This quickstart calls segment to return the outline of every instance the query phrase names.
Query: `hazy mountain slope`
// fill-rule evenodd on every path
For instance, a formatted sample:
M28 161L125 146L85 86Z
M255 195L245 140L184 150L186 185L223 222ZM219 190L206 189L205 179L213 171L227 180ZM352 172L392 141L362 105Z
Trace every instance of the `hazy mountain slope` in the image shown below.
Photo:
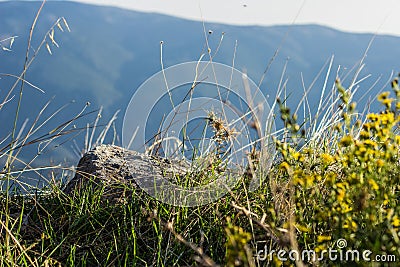
M62 16L66 17L72 31L61 33L57 31L55 37L61 48L53 48L53 56L43 49L27 75L27 80L47 91L44 95L32 89L26 89L21 117L28 117L32 120L44 103L51 97L55 96L49 112L70 101L75 100L58 119L52 120L47 130L71 116L81 109L88 100L92 103L92 107L104 106L106 117L118 109L124 109L136 88L151 75L160 70L160 40L164 41L164 62L166 67L189 60L197 60L204 51L205 35L202 23L189 21L157 14L142 13L107 7L101 7L61 1L46 3L34 33L33 48L37 45L56 18ZM345 33L324 27L314 25L263 27L242 27L205 23L205 31L212 30L213 34L209 36L210 46L215 51L223 31L224 39L218 54L213 60L231 65L234 53L235 41L238 43L236 52L235 65L238 69L246 69L250 77L258 82L275 51L280 48L279 53L266 76L262 88L268 94L274 96L286 59L290 58L286 76L289 80L287 91L293 93L289 102L294 103L299 100L303 92L301 85L300 73L302 73L307 87L325 63L334 53L335 61L330 82L335 78L337 66L349 69L360 59L372 36L367 34L357 34ZM0 52L0 72L18 74L22 68L29 29L40 3L36 2L0 2L0 37L19 35L13 47L13 52ZM382 73L384 78L376 89L380 89L392 70L399 70L398 58L400 58L400 38L387 36L377 36L366 58L367 65L363 73L371 73L372 77L362 84L366 89ZM16 106L11 103L0 112L0 139L7 135ZM2 76L0 83L0 100L4 97L13 79ZM319 98L319 92L324 80L322 76L315 85L315 90L311 95L311 103L315 104Z

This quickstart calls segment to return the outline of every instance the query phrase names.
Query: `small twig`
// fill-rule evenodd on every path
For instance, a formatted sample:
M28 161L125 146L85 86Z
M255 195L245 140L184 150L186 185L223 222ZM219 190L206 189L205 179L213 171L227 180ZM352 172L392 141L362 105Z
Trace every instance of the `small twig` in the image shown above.
M238 205L234 202L232 200L231 205L232 207L238 210L243 212L246 216L258 225L270 235L275 241L279 242L279 238L277 234L275 232L270 225L266 224L265 225L264 219L258 220L259 216L256 214L250 211L245 208Z

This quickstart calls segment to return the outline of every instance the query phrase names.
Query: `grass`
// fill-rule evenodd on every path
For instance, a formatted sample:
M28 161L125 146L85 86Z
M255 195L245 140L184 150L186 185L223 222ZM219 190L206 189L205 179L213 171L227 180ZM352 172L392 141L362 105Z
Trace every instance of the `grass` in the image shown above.
M108 186L91 184L70 194L63 193L64 184L53 174L45 188L30 188L24 195L9 189L12 183L19 183L20 171L11 168L20 150L37 139L32 136L41 124L34 124L25 137L18 135L16 125L11 131L10 137L4 141L9 143L0 152L0 157L8 160L1 177L5 189L0 194L0 266L7 266L253 266L358 265L363 266L394 265L394 260L400 261L400 207L399 203L400 175L399 153L400 91L397 77L392 80L392 91L379 94L376 99L382 104L382 111L375 113L358 113L353 97L360 81L357 76L362 67L361 63L346 89L338 77L331 90L324 86L317 115L307 113L307 89L300 104L304 106L305 121L299 123L297 117L298 108L293 111L286 105L283 82L273 107L285 126L273 135L278 152L274 163L261 187L250 193L247 188L258 167L257 153L253 154L249 170L227 195L210 204L197 207L176 207L159 202L135 187L116 182ZM345 254L348 249L371 252L368 258L386 257L387 263L330 259L325 252L340 249ZM70 124L86 115L85 109L80 113L38 140L52 140L70 132ZM69 27L61 17L51 28L36 51L43 46L51 53L51 49L58 45L54 38L54 30ZM10 96L17 85L21 85L19 96L23 96L26 72L36 55L29 56L29 48L24 70L0 106L11 104ZM225 122L214 115L207 127L213 128L221 146L225 144ZM290 257L286 253L287 262L276 252L282 249L295 255L309 249L316 253L316 259ZM116 201L105 197L111 187L123 192L125 197ZM88 128L86 150L91 149L94 138L88 129L97 127L98 119ZM199 184L210 178L210 172L200 171L196 173ZM216 150L211 170L218 170L222 163ZM97 140L101 144L111 124L109 124ZM27 163L23 171L32 171ZM18 121L18 104L15 121ZM332 65L330 60L327 76ZM184 182L194 177L187 176ZM31 38L35 23L31 30Z

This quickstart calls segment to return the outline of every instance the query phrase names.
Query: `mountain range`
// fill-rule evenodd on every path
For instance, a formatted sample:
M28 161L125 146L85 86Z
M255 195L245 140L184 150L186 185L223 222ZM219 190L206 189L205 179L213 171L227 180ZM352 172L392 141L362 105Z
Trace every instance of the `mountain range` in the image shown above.
M393 72L400 70L400 37L349 33L317 25L288 25L264 27L258 26L235 26L193 21L152 13L144 13L109 7L96 6L64 1L50 1L45 4L33 33L31 55L58 17L65 17L71 31L61 32L56 26L54 37L59 47L54 46L47 37L52 55L43 47L26 74L26 80L42 89L45 93L28 86L24 88L18 123L19 128L28 117L31 124L40 110L47 101L51 100L49 107L42 116L41 121L65 104L70 105L48 123L37 135L45 134L58 125L73 117L90 101L88 111L103 107L103 124L118 110L122 110L115 125L118 133L121 128L123 114L133 93L150 76L161 70L160 55L160 41L163 43L163 62L165 67L188 61L197 61L205 51L206 39L212 51L218 51L213 60L222 63L244 70L257 83L263 78L260 88L272 103L284 69L283 79L288 79L286 89L289 95L288 103L295 106L304 94L303 85L307 88L322 69L322 74L317 80L309 96L311 107L317 107L330 58L334 55L332 70L327 80L330 89L339 69L339 75L346 78L346 73L352 73L372 40L361 76L371 76L361 83L360 94L370 88L376 80L380 79L371 92L369 97L374 98L377 92L385 87ZM3 74L19 75L23 68L30 26L41 3L33 1L0 2L0 40L17 35L10 51L0 51L0 102L16 79ZM14 98L0 110L0 141L8 135L13 124L19 91L19 87L13 92ZM70 142L57 150L55 154L63 156L67 162L76 162L76 155L71 152L73 146ZM83 146L84 133L74 138L79 146ZM78 128L86 125L85 117L77 121ZM344 85L352 79L350 74L344 81ZM86 117L93 121L93 115Z

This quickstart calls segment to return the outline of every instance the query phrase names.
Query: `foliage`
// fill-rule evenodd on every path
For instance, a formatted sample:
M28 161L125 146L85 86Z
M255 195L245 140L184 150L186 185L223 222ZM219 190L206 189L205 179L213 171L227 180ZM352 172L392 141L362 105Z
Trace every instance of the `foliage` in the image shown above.
M343 239L347 240L346 249L370 250L375 255L383 254L399 256L400 249L399 234L399 182L400 177L399 154L400 137L398 134L399 118L399 91L396 78L393 83L393 88L397 98L389 98L390 92L384 92L378 96L378 100L383 104L384 108L383 112L367 114L365 122L361 123L355 114L355 103L349 103L348 93L337 79L336 84L345 110L342 115L343 123L332 126L337 133L339 137L337 142L331 141L324 147L306 147L301 151L284 142L276 141L283 159L277 172L281 177L287 181L293 193L288 201L292 203L295 222L298 226L297 233L301 247L319 252L335 247L338 240Z

